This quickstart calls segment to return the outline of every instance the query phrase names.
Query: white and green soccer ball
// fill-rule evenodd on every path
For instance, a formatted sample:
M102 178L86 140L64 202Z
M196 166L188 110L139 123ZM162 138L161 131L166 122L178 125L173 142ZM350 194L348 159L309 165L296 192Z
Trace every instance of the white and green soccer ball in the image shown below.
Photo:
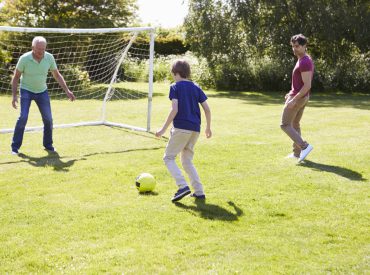
M156 181L154 177L149 173L141 173L136 179L136 186L139 192L141 193L146 192L150 192L154 190L156 185Z

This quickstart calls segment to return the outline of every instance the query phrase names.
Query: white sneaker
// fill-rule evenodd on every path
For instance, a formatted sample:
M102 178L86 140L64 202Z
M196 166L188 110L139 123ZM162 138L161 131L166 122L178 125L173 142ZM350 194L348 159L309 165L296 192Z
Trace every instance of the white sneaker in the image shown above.
M289 159L297 159L300 157L295 156L294 153L292 153L288 155L284 158Z
M49 149L45 148L46 151L50 153L57 153L56 149L57 148L53 147Z
M303 161L312 150L313 149L313 145L312 147L309 143L308 145L305 149L301 151L300 156L298 162L299 162Z

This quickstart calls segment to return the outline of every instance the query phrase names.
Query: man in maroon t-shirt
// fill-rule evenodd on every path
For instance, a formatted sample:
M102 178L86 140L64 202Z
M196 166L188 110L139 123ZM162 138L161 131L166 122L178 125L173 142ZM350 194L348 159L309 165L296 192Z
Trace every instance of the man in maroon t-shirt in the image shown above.
M286 100L282 116L281 128L293 141L293 153L287 156L297 158L300 163L310 152L313 148L312 146L302 139L301 135L300 124L304 109L309 99L310 92L314 69L314 65L310 56L306 54L307 38L301 34L292 36L291 40L291 44L294 54L298 59L298 60L293 70L292 77L292 83L290 92L285 97Z

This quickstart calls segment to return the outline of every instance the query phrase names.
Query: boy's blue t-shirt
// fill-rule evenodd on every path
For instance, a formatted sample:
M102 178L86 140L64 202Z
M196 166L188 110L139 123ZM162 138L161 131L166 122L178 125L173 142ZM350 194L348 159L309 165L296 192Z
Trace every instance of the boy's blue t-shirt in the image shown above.
M191 81L180 81L171 85L170 89L169 98L170 100L174 99L178 99L178 112L173 120L173 124L175 128L177 128L200 132L201 118L199 103L203 103L207 98L207 97L200 87Z

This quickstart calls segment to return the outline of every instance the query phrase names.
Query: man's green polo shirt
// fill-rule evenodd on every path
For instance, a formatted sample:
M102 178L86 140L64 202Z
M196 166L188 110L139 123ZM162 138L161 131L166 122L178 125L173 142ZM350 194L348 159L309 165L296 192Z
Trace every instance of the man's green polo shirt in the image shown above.
M44 56L39 64L32 56L32 50L22 55L19 59L17 64L16 69L22 73L20 80L20 87L34 93L39 93L44 92L47 88L46 82L49 69L50 70L56 70L57 66L54 58L52 54L45 52Z

